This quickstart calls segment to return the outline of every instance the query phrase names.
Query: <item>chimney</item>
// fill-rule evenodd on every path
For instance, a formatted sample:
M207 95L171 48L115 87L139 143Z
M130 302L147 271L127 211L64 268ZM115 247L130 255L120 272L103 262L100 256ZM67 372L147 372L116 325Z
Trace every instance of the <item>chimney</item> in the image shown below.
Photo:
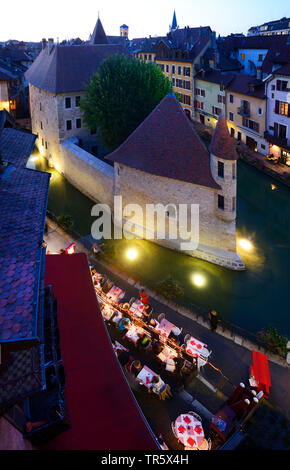
M262 77L262 72L261 67L257 67L257 71L256 78L260 80Z
M42 50L45 49L46 45L46 40L44 37L42 40Z
M54 42L53 38L48 38L48 53L51 54L53 48Z

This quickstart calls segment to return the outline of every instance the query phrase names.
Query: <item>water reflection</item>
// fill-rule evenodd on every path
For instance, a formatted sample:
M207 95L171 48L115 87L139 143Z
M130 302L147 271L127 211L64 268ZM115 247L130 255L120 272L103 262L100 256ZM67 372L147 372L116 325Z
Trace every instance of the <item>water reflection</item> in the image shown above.
M182 284L184 291L184 303L192 308L215 309L223 318L255 332L270 323L279 328L282 333L290 335L290 327L288 291L290 256L289 244L290 240L290 220L288 208L289 204L289 189L275 181L276 190L271 189L272 179L242 162L238 162L237 239L249 240L253 248L248 250L238 245L238 249L246 265L246 272L234 272L211 264L167 249L144 240L118 240L113 243L112 251L120 264L137 276L141 275L145 283L154 288L159 280L171 275ZM56 215L71 214L74 221L74 229L82 235L89 235L92 222L91 209L94 203L68 183L56 170L48 169L44 158L34 154L29 161L29 166L41 170L50 171L52 177L49 194L48 209ZM128 250L135 250L138 255L134 260L127 257Z

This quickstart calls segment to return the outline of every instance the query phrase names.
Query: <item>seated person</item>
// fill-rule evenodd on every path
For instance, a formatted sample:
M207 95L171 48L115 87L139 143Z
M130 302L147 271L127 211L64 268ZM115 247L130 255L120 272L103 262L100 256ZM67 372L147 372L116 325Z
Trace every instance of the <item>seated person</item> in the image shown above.
M139 347L146 349L148 346L149 348L150 340L150 339L146 333L143 333L139 338L137 341L136 345Z
M147 295L144 289L142 287L139 292L140 298L143 304L148 304L148 302L149 300Z
M162 352L164 348L164 344L157 340L156 342L155 340L152 346L152 349L153 353L157 356Z
M107 294L113 285L112 280L111 282L108 278L104 284L103 283L102 289L103 293Z
M143 319L145 323L149 323L150 319L151 319L152 313L153 308L148 304L146 304L144 308L143 315Z
M120 331L125 332L125 334L128 330L130 326L130 322L131 323L129 318L125 317L120 320L119 325Z
M123 367L128 363L130 358L130 354L129 352L124 350L118 349L117 352L117 356L120 363Z
M151 381L151 386L148 390L149 394L151 391L156 394L160 396L158 397L163 400L172 396L170 388L170 386L163 381L160 376L153 376L152 380Z
M119 305L122 311L124 312L128 312L130 308L130 304L128 303L124 303Z
M139 374L142 369L142 365L140 361L139 360L135 360L131 363L130 372L135 378L136 378Z
M180 332L177 336L176 334L173 329L170 333L168 338L174 342L174 343L178 345L182 345L184 342L184 337Z
M158 322L155 318L151 318L149 321L148 325L154 327L152 328L156 328L158 326Z

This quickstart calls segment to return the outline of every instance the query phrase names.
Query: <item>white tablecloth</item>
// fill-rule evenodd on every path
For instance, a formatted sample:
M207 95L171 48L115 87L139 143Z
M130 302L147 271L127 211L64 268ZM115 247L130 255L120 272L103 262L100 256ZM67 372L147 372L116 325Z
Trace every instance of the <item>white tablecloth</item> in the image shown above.
M204 433L201 422L197 418L192 415L188 414L182 414L176 419L175 424L175 431L176 435L179 440L185 447L190 448L197 448L203 443L204 439Z

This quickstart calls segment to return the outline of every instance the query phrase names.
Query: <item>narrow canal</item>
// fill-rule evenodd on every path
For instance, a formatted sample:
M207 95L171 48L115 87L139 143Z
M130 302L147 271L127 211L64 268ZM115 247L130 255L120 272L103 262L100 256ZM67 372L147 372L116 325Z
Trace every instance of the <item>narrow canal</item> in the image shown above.
M237 230L239 251L246 265L246 272L233 272L200 260L195 259L142 240L130 241L123 240L116 242L115 251L118 258L132 273L142 278L147 285L153 287L159 281L170 275L180 282L184 289L183 303L190 307L199 306L203 309L215 309L225 319L254 333L270 324L278 328L280 332L290 337L290 315L288 289L289 288L290 240L289 189L241 161L238 161L238 194L237 207L238 211ZM70 214L74 222L73 229L84 236L89 234L92 222L91 209L94 203L71 185L56 171L47 168L45 159L34 153L28 163L28 167L52 172L49 194L48 209L56 215ZM135 260L128 260L125 255L127 246L134 246L138 254ZM250 240L250 250L246 243L240 247L239 240Z

